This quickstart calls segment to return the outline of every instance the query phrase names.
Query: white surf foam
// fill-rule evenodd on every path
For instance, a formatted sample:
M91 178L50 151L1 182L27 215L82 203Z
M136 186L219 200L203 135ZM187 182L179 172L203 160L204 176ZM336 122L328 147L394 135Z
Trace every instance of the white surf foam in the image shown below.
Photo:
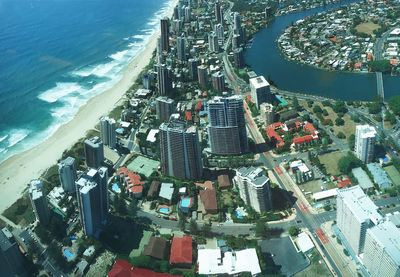
M0 142L4 141L8 136L9 135L6 135L0 138Z
M78 93L82 88L79 84L75 83L56 83L56 86L42 93L38 96L39 99L49 103L53 103L58 101L60 99L72 93Z
M110 59L111 58L114 60L118 61L122 61L127 53L128 53L129 50L122 50L124 51L120 51L114 54L110 55Z
M8 139L8 146L6 147L10 148L17 144L23 140L29 135L30 131L26 129L15 129L10 132L10 135Z

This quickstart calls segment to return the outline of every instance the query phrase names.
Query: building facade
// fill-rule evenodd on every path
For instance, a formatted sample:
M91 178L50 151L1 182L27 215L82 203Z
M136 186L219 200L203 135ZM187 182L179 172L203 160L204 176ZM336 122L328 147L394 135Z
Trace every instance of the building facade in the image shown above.
M156 119L162 122L169 121L169 119L172 113L174 112L175 108L175 103L173 99L168 98L164 96L160 96L156 98Z
M252 101L256 104L257 108L263 103L267 103L271 96L270 89L270 85L263 76L257 76L259 77L252 78L248 81L250 82L251 94Z
M101 138L104 144L114 149L116 146L117 139L116 138L116 122L114 119L107 117L102 117L100 120L100 130Z
M201 88L207 88L208 84L208 70L207 66L203 65L201 65L197 67L198 77L198 81Z
M48 204L47 198L44 191L43 182L39 180L32 180L30 183L28 191L32 205L36 218L40 223L41 224L46 225L49 223L50 219L50 210Z
M69 193L73 193L75 190L75 182L77 178L77 174L75 160L73 157L67 157L67 158L61 161L60 162L58 166L59 166L59 171L58 169L60 182L65 192Z
M275 114L274 107L272 104L266 103L262 103L260 106L260 113L264 122L267 127L275 122Z
M20 250L18 245L10 231L6 228L0 229L0 276L30 276L24 267L24 258Z
M160 42L161 50L161 51L165 52L169 52L169 20L167 17L160 20L161 38Z
M223 73L219 71L212 74L212 85L214 90L218 92L224 92L225 88L225 78Z
M167 96L171 94L172 86L171 72L168 67L164 64L160 64L158 65L157 66L157 80L159 95L163 96Z
M336 199L337 213L337 225L355 254L359 254L363 252L365 243L366 230L376 225L383 219L382 215L378 212L378 208L366 194L363 191L360 186L354 186L352 187L338 190Z
M212 100L208 102L208 112L209 124L208 128L209 142L212 153L220 155L242 154L248 151L248 142L243 105L243 101L241 97L237 95L233 96L227 97L216 97Z
M272 207L272 201L270 187L270 181L268 177L264 174L262 168L250 167L243 167L236 170L236 175L233 180L239 191L240 197L245 203L247 205L253 208L258 213L264 212L270 210Z
M107 188L107 184L108 176L106 168L102 167L97 170L92 168L87 171L83 176L76 181L76 191L81 222L85 235L90 236L98 237L100 231L107 221L109 206Z
M184 179L198 179L202 177L203 169L201 151L197 129L195 126L187 127L186 123L181 121L169 121L171 122L161 124L160 128L160 138L161 164L162 172L166 175Z
M373 161L374 155L375 142L376 132L375 128L369 125L357 125L356 127L355 140L355 153L357 158L358 158L365 163L369 163Z
M92 168L96 168L100 167L104 160L104 154L103 143L101 139L96 136L89 139L86 139L84 143L84 147L86 163L87 166Z

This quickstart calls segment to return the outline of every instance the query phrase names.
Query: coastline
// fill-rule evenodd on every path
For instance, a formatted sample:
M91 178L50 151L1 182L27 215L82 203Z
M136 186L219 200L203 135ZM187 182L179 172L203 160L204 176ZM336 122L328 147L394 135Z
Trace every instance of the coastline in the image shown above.
M84 105L79 110L72 120L61 126L57 130L54 134L33 148L17 154L7 159L0 164L0 196L1 194L0 209L1 213L21 197L21 193L25 190L30 180L37 178L48 168L57 163L57 160L61 158L63 152L71 147L80 139L85 136L86 132L94 127L98 122L100 117L109 113L123 98L128 90L134 83L141 72L148 64L156 47L157 41L160 31L159 26L156 31L151 36L142 51L138 52L131 62L127 66L122 78L111 88L93 97ZM171 17L178 0L170 0L169 8L165 11L165 16Z

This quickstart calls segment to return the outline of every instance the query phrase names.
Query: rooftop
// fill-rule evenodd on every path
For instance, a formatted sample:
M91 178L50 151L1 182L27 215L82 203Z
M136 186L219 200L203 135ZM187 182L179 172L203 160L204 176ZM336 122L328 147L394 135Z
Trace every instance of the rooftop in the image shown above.
M356 133L357 131L361 132L361 138L370 138L375 137L376 133L376 131L374 127L369 125L357 125L356 128Z
M362 189L368 189L373 188L373 184L366 172L360 167L352 169L352 172L354 176L357 180L359 184Z
M156 237L152 236L149 241L149 242L144 249L143 255L151 256L158 259L163 260L167 259L169 249L169 245L168 241L161 237Z
M258 76L254 78L251 78L249 81L251 86L252 86L257 89L259 88L266 87L270 85L263 76Z
M178 237L174 236L172 241L170 257L170 261L169 259L170 264L192 264L192 237L188 236Z
M250 167L242 167L236 170L237 173L241 176L248 179L253 185L257 187L261 187L265 185L265 184L269 182L269 177L265 176L263 170L259 167L257 168L252 166Z
M172 198L174 191L174 187L173 183L162 183L161 185L160 194L159 192L159 197L169 200L169 201L173 199Z
M207 211L205 212L217 211L218 209L217 201L216 196L216 190L212 189L204 189L206 190L202 190L198 193L200 194L200 198L204 206L204 209Z
M349 188L338 190L338 195L337 193L338 198L342 198L343 201L351 211L354 216L361 222L368 220L370 220L376 224L382 219L382 215L378 212L378 208L373 202L363 191L360 186L354 186Z

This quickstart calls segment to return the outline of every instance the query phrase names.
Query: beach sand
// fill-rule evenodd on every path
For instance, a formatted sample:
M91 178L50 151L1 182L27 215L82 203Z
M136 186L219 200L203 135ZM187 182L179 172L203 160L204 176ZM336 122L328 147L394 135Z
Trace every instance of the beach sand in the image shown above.
M84 106L82 106L74 118L69 122L63 125L48 139L37 146L31 149L11 157L0 164L0 214L15 202L20 197L30 180L40 177L45 170L56 163L61 157L64 150L68 149L76 143L80 138L84 137L86 132L94 127L98 122L101 116L108 114L124 96L126 91L133 85L138 76L149 62L156 47L157 39L160 33L159 28L150 38L143 51L138 54L127 67L121 80L111 88L89 100ZM179 0L172 0L173 4L165 14L170 17L173 13L173 9Z

